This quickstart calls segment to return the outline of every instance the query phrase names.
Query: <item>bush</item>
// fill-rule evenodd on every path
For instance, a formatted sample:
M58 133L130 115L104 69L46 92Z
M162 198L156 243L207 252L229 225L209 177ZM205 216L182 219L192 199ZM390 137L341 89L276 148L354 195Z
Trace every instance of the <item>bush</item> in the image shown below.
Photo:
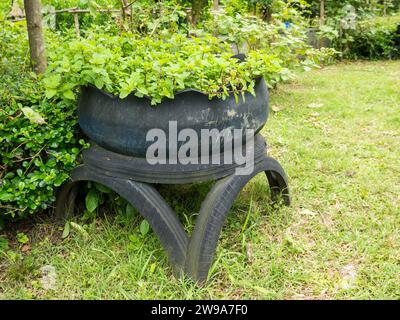
M400 26L400 16L392 16L363 20L358 22L355 29L344 30L341 36L340 32L332 28L327 27L321 32L320 36L329 38L335 48L343 53L343 57L349 59L391 59L399 56L399 52L395 45L396 31L399 24Z
M23 24L6 24L0 35L1 62L0 67L0 142L1 146L0 161L0 220L6 216L13 217L23 217L38 210L48 207L54 200L54 190L68 178L68 172L76 165L78 153L82 147L78 142L78 130L76 117L74 116L75 104L59 101L51 103L44 98L44 92L35 76L28 71L29 67L26 63L29 59L28 54L26 28ZM10 46L9 43L18 43L18 46Z
M347 57L356 59L361 58L373 59L392 58L399 54L394 45L396 34L397 26L400 25L400 16L396 17L386 18L379 18L360 22L359 26L354 32L350 32L346 36L348 40L348 45L345 46L344 51L344 55Z

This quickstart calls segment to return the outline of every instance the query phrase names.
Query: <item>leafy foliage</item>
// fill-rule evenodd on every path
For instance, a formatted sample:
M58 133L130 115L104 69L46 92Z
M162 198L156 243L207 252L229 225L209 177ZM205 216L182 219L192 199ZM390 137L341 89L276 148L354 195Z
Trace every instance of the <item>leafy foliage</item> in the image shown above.
M369 17L377 15L381 15L385 13L392 13L397 11L400 7L400 0L371 0L367 1L363 0L325 0L325 8L326 14L328 18L333 18L341 15L341 12L345 6L350 5L354 7L358 13L362 18ZM315 15L318 15L320 0L307 0L311 7Z
M49 102L44 99L44 92L34 74L27 71L29 67L26 63L28 59L27 39L25 26L17 24L6 24L0 35L0 137L1 150L0 157L0 220L5 213L14 216L24 216L29 213L48 207L54 199L54 190L68 178L68 172L76 165L78 153L85 141L78 142L77 122L74 112L75 107L73 103L64 101ZM10 43L18 43L20 46L9 46Z
M120 11L123 3L121 0L98 0L94 1L82 0L42 0L45 13L45 22L54 30L60 31L63 33L67 33L74 28L74 18L72 14L64 12L58 13L55 19L53 14L48 14L55 10L60 10L68 8L79 8L83 10L90 11L78 15L80 30L83 35L92 29L100 26L110 32L117 33L121 30L128 31L139 34L151 34L180 32L187 29L187 23L185 7L189 2L174 0L166 0L162 1L154 0L146 0L128 1L129 6L124 9L124 14Z
M180 34L159 38L143 37L139 38L132 34L112 35L93 33L87 38L74 40L64 44L55 46L50 51L50 62L47 74L43 80L47 98L60 97L73 101L77 87L91 84L123 99L133 92L138 97L149 96L153 104L160 103L163 98L174 98L175 92L188 88L200 90L212 97L226 98L232 92L236 97L245 92L253 93L254 79L264 75L270 87L280 81L289 79L292 71L299 66L316 66L317 54L306 45L304 33L301 28L294 25L287 33L283 24L269 26L260 20L253 22L239 16L235 18L228 17L222 24L220 20L206 27L227 33L225 39L213 37L206 31L199 37L188 38ZM237 46L247 45L247 57L244 62L232 57L231 43ZM305 58L298 60L299 54Z
M364 58L372 59L393 58L400 54L394 45L394 41L396 34L395 32L398 24L400 24L400 18L397 23L392 25L388 25L382 24L376 21L365 21L361 22L356 30L345 33L345 44L343 50L344 57L355 59Z
M400 24L400 15L381 18L375 18L358 21L355 29L350 29L339 31L335 25L327 26L321 29L320 36L322 37L329 38L335 48L343 53L343 57L350 59L385 59L398 57L400 53L395 45L395 38L400 36L396 34L396 30Z

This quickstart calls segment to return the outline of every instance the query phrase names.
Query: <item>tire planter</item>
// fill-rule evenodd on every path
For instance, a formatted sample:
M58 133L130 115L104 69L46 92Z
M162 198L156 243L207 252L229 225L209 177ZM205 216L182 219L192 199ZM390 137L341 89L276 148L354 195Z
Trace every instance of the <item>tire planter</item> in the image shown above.
M149 130L156 128L161 129L168 134L169 121L177 121L177 131L189 128L195 130L200 138L201 129L217 129L221 131L225 129L252 129L257 133L261 130L267 121L268 113L268 88L263 78L258 78L255 84L256 97L246 92L244 99L240 96L237 104L232 94L225 100L215 98L210 100L206 94L196 90L189 89L176 93L174 99L166 99L156 106L152 106L148 97L139 98L132 94L123 99L109 94L92 86L83 87L78 105L78 113L79 125L87 136L99 145L111 151L137 157L145 157L147 148L154 142L146 140L146 135ZM223 150L223 141L219 150Z
M232 205L239 193L256 174L264 172L270 187L272 201L278 201L283 196L284 204L289 205L290 200L286 174L278 162L267 155L266 143L263 137L258 133L266 123L268 115L268 89L263 78L256 80L255 88L256 96L247 94L236 103L234 97L230 96L224 101L220 99L209 100L204 93L188 89L177 94L173 100L166 100L155 107L151 107L149 98L141 98L131 95L124 99L120 99L91 86L83 88L78 107L79 124L88 137L94 142L90 148L83 153L83 164L74 169L71 174L71 180L62 187L57 198L56 213L59 218L67 219L74 213L75 201L81 184L90 181L104 185L126 199L147 220L163 246L177 275L184 273L196 281L204 282L207 278L222 227ZM254 170L248 175L235 175L236 164L159 164L155 165L149 164L145 158L147 148L152 142L146 142L146 135L149 130L157 128L168 132L170 121L177 121L177 131L188 128L194 130L201 137L201 129L253 129L256 135L254 141ZM216 181L202 203L193 232L189 235L173 210L156 189L156 184L183 184L211 180ZM223 141L219 148L223 152Z
M289 192L286 175L283 169L277 161L267 156L265 149L266 145L264 139L258 134L256 141L256 155L253 172L249 175L237 175L230 171L231 167L222 165L218 168L197 166L197 168L180 165L171 166L165 165L149 166L144 163L145 159L117 154L94 145L83 154L83 164L74 169L71 174L71 180L63 186L58 195L56 205L56 215L64 221L76 212L75 203L79 190L85 182L89 181L101 184L109 188L128 201L148 222L164 248L176 275L180 276L182 272L196 281L203 282L207 279L222 228L230 209L239 193L256 174L264 172L269 184L272 199L275 203L283 197L284 204L289 205L290 201ZM178 216L157 190L156 185L160 183L165 184L171 184L190 183L211 180L216 181L203 201L193 230L191 234L186 231Z

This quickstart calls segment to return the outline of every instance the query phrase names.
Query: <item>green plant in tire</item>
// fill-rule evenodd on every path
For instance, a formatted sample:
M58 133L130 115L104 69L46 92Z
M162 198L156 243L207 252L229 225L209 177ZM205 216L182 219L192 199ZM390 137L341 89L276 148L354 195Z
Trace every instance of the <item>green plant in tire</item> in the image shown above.
M249 51L246 60L242 62L234 57L229 44L211 36L206 36L199 38L188 38L182 35L175 35L167 39L137 38L131 34L126 34L118 36L92 34L88 39L75 40L50 49L50 61L47 73L43 80L47 98L60 97L69 100L74 100L78 87L91 84L111 94L124 98L132 93L139 97L149 96L153 105L160 103L165 98L173 99L176 92L189 88L199 90L207 94L211 98L216 97L224 99L231 94L237 96L246 92L253 93L254 79L263 75L270 86L279 81L289 78L292 72L287 57L282 57L277 50L262 47L258 49ZM314 64L310 59L305 59L304 64ZM304 55L312 52L302 51Z

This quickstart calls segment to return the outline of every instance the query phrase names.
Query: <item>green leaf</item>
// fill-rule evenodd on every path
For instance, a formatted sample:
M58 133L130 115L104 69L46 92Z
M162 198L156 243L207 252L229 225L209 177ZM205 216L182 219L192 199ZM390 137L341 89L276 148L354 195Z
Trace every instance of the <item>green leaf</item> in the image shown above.
M141 241L139 237L135 234L130 234L128 237L130 241L133 246L137 246L140 245Z
M136 212L135 208L130 204L128 203L126 206L126 216L131 219L135 216Z
M46 89L45 93L46 97L46 98L50 99L56 95L57 94L57 90L53 89Z
M88 1L88 8L90 12L90 13L92 16L96 16L98 14L97 9L101 8L100 7L95 1Z
M99 89L102 89L104 85L104 83L102 79L100 78L96 78L94 82L95 86Z
M153 274L156 268L157 264L156 263L152 263L150 266L150 273Z
M71 222L67 221L64 227L63 233L62 234L62 238L64 239L68 237L70 233L70 223Z
M234 93L234 95L235 103L238 104L239 102L238 94L236 93Z
M86 196L85 203L86 203L86 207L89 212L93 212L98 206L99 200L97 192L93 189L91 189Z
M130 93L130 91L125 90L121 90L120 94L119 95L120 98L123 99L129 95Z
M61 79L61 75L59 74L53 74L43 79L44 84L46 88L55 89L60 85Z
M16 238L19 243L23 244L27 244L29 241L29 239L27 235L23 233L17 233Z
M25 116L26 117L32 122L38 124L42 124L46 123L46 122L42 116L37 112L32 109L33 108L27 107L22 107L21 110Z
M0 237L0 252L5 251L7 248L8 250L8 241L5 237L1 236Z
M76 231L80 234L82 235L85 240L89 238L89 235L87 231L80 225L74 222L70 222L70 226Z
M142 235L143 236L145 236L149 231L149 227L150 229L149 222L148 224L147 220L143 220L141 223L139 228Z
M86 221L94 218L95 216L95 211L91 212L90 212L87 210L85 210L81 218L82 221Z
M63 95L66 99L73 100L75 99L75 95L72 90L67 90L63 92Z
M108 194L112 192L112 190L107 187L103 185L98 183L94 183L95 188L99 191L103 193L104 193Z
M0 200L3 201L8 201L13 199L14 197L15 196L11 193L5 192L6 191L1 191L0 194Z
M92 59L91 58L90 63L99 65L103 65L105 62L105 57L103 55L96 53L94 53Z

